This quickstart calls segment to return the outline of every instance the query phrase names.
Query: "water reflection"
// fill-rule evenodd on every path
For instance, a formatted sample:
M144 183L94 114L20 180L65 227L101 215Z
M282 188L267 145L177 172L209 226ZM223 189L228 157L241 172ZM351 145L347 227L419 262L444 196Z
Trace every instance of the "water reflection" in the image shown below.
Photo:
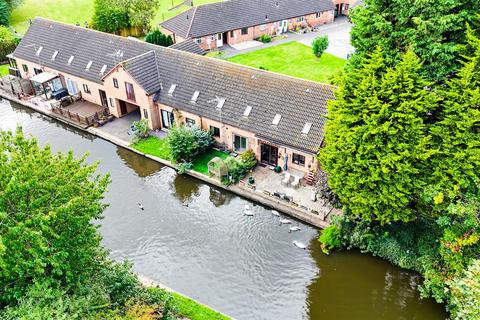
M171 184L172 195L179 200L182 204L187 204L191 203L193 198L196 198L200 195L199 190L200 184L193 178L189 176L185 175L176 175L176 177L170 182Z
M209 201L216 207L224 206L229 204L231 200L234 195L230 192L228 192L212 186L209 191L210 191Z
M117 147L116 153L124 162L129 168L133 169L138 176L143 178L149 176L154 173L160 170L164 166L157 162L145 157L140 157L135 153L127 149L121 147Z

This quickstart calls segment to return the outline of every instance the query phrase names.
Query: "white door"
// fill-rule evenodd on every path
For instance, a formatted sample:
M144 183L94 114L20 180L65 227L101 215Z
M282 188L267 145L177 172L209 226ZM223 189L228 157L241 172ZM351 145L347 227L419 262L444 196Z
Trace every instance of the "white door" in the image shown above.
M217 36L217 42L216 40L217 47L222 47L223 45L223 35L222 33L218 33Z
M283 20L280 22L279 29L279 33L284 33L288 31L288 20Z

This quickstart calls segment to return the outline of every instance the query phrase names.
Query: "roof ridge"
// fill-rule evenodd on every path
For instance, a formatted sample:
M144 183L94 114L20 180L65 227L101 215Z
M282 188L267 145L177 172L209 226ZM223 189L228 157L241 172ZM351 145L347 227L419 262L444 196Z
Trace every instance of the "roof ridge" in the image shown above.
M194 9L190 23L186 34L187 38L189 37L191 28L193 23L194 19L197 9L197 7L192 8Z

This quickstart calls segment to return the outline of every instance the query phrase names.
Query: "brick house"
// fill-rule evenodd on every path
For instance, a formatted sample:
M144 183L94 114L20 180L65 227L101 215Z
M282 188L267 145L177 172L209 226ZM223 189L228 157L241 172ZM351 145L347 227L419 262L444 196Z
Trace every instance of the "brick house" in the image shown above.
M288 31L294 30L299 27L312 27L332 22L335 14L335 4L330 0L231 0L222 2L196 6L160 24L161 31L172 36L176 44L191 38L205 50L211 50L227 44L236 44L244 41L256 39L264 34L272 35L278 35ZM344 2L353 0L340 0Z
M44 19L36 18L12 55L22 78L28 79L40 72L49 72L59 76L62 85L72 94L81 93L83 99L105 107L117 118L131 112L139 112L142 118L147 119L150 128L168 131L173 124L196 125L211 132L218 144L239 153L252 148L260 162L270 166L283 165L287 154L289 167L303 171L316 170L318 165L316 156L323 140L327 101L334 99L333 90L331 86L243 66L224 61L91 30Z

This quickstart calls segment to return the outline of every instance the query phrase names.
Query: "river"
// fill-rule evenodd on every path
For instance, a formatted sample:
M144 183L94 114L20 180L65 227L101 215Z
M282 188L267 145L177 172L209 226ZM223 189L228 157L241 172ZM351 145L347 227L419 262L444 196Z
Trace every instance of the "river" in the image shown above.
M71 149L77 156L89 151L88 162L100 161L99 172L111 174L112 181L105 199L110 205L106 210L100 228L104 244L114 259L128 259L133 263L135 271L238 319L377 319L434 320L447 318L442 306L431 300L421 300L416 290L420 278L413 273L397 268L382 260L355 251L335 253L329 256L322 255L317 240L318 230L300 222L295 222L303 230L295 233L288 233L288 226L281 226L268 209L230 193L187 176L177 175L175 171L101 139L68 126L13 103L0 102L0 128L13 130L18 125L22 126L25 133L35 136L42 145L49 143L54 151L66 151ZM242 216L241 210L248 203L257 214L253 217ZM298 249L291 244L294 239L310 245L307 250ZM138 202L143 204L145 211L138 210Z

